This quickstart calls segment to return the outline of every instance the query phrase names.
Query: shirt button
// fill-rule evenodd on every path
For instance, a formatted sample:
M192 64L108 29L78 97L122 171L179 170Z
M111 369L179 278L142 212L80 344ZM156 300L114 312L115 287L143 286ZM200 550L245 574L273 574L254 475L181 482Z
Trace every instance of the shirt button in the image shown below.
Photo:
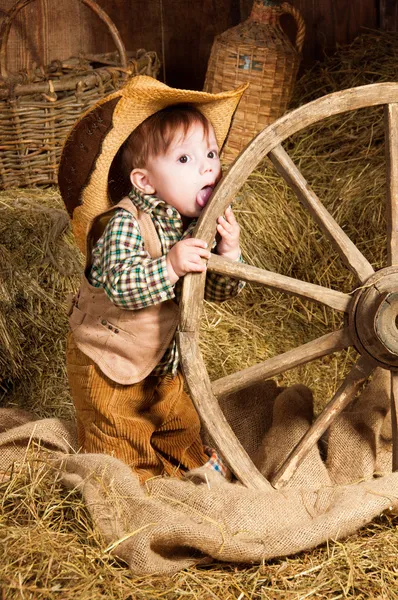
M173 216L173 209L171 208L167 208L166 213L169 217Z

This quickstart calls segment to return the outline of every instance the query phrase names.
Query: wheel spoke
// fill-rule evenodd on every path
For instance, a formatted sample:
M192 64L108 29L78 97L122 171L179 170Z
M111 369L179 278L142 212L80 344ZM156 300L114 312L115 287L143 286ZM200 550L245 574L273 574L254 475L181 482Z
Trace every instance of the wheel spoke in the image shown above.
M358 392L375 368L375 364L362 356L357 362L341 385L332 399L297 445L275 476L272 481L273 486L277 488L282 487L288 482L298 467L300 463L310 450L316 443L332 422L355 397Z
M301 173L282 146L279 144L268 155L278 172L295 192L298 198L309 211L326 235L334 245L342 258L347 265L356 275L361 283L363 284L374 271L371 265L361 253L329 213L316 195L310 188L307 182Z
M283 292L321 303L325 305L343 312L347 312L351 299L349 295L320 286L292 278L256 267L237 262L212 254L208 262L207 271L212 271L235 278L247 281L260 283Z
M321 357L349 347L352 343L348 328L346 328L327 334L292 350L271 358L259 364L219 379L211 383L211 387L212 391L217 398L228 395L232 392L246 388L250 384L256 383L275 376L297 366L302 365Z
M398 471L398 373L391 372L391 417L392 439L392 468L393 472Z
M225 458L228 464L240 481L249 488L262 489L271 489L271 485L261 474L255 466L235 435L219 406L217 401L212 392L209 377L198 346L197 337L194 333L184 332L179 332L177 336L182 366L191 397L206 428Z
M387 240L388 262L389 266L398 264L398 103L385 105L386 160L387 180Z

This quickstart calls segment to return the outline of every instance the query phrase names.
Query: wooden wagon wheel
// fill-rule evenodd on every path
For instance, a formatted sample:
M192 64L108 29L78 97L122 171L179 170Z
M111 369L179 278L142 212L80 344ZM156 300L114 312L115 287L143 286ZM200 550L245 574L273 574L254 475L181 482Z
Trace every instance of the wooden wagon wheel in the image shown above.
M323 304L346 314L346 326L294 349L211 383L198 345L200 319L204 292L205 274L190 274L185 277L181 302L181 315L178 337L182 365L191 396L204 423L218 448L238 478L247 487L265 489L271 486L254 465L233 432L219 407L217 399L230 393L279 374L289 369L354 345L360 357L340 386L336 393L278 471L272 481L273 487L281 487L289 480L301 461L339 413L353 400L360 388L378 365L391 372L391 397L393 444L393 470L398 470L397 412L398 408L398 119L398 83L381 83L349 89L320 98L287 114L261 132L239 156L217 188L211 201L204 210L198 222L194 235L210 244L215 234L217 217L222 214L255 167L267 155L278 171L313 217L359 282L357 290L351 295L247 265L213 255L208 262L208 270L244 280L263 284L271 288ZM324 207L281 144L291 135L327 117L353 110L384 104L386 148L388 265L376 272L366 259Z

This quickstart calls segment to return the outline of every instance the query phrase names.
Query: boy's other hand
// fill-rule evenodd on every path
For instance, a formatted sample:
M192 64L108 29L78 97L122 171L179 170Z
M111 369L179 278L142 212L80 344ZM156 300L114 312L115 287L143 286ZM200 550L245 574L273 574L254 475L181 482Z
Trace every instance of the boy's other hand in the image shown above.
M169 278L173 285L179 278L190 272L204 272L206 269L206 265L201 259L209 259L211 253L207 249L207 244L202 240L194 238L187 238L176 243L171 249L167 255L166 262Z
M217 220L217 230L221 237L221 239L217 245L217 254L232 260L237 260L241 254L239 242L240 236L240 228L237 222L230 206L225 211L224 216L219 217Z

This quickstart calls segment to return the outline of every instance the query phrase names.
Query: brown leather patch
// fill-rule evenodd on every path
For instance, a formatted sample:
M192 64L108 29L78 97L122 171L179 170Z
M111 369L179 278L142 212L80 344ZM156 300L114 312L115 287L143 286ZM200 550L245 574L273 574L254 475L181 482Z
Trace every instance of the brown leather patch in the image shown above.
M58 182L61 194L69 214L72 216L75 208L82 204L82 193L84 188L88 183L96 161L101 151L103 140L112 127L112 119L114 110L120 99L119 96L100 105L91 111L74 126L64 146L58 172Z
M115 205L123 198L128 195L131 190L132 185L130 180L129 173L123 171L122 159L123 145L121 147L115 156L110 167L108 181L108 191L111 203Z

